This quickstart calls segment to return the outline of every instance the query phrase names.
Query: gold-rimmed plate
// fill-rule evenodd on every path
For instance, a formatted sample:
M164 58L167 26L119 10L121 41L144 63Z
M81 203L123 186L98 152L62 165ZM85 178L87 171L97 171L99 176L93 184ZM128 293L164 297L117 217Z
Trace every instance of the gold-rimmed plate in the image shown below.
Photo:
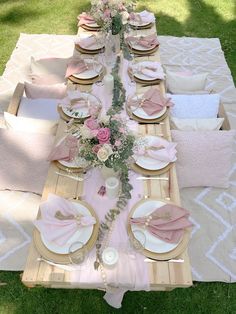
M140 227L129 224L130 218L142 217L150 214L156 209L166 204L171 204L175 205L174 203L169 201L153 198L148 199L144 199L135 204L131 210L128 217L128 221L127 228L129 237L133 240L141 240L136 237L138 233L134 236L134 230L141 230L145 235L146 240L142 254L150 258L158 260L168 260L176 257L180 255L188 246L190 230L189 229L185 229L182 237L178 243L168 243L152 235L146 230Z
M76 237L75 234L75 240L69 240L65 247L67 248L63 247L60 251L60 247L57 246L55 250L55 243L48 244L42 237L39 231L35 227L33 234L33 238L35 246L37 250L41 256L49 261L56 263L69 264L71 263L69 255L68 250L69 245L71 245L70 241L80 241L85 238L81 238L81 234ZM88 251L92 249L97 239L99 228L99 221L97 216L93 208L86 202L77 200L73 202L78 204L78 208L89 215L93 216L96 220L96 224L91 227L91 232L87 234L85 242L84 247ZM59 251L64 253L58 253Z

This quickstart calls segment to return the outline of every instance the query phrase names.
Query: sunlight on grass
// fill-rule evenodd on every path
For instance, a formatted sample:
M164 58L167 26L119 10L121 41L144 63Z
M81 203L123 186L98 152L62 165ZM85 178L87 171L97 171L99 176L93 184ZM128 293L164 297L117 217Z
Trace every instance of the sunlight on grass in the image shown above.
M208 0L203 1L208 5L212 6L217 13L222 19L224 21L234 21L236 17L236 1L234 0L214 0L216 1ZM199 0L195 0L197 1Z
M154 12L158 17L158 13L164 14L169 16L175 18L178 22L183 23L187 20L189 16L189 12L187 4L188 1L184 0L174 1L168 1L168 5L166 5L167 1L165 0L160 0L156 1L145 1L145 3L139 0L138 9L147 9Z

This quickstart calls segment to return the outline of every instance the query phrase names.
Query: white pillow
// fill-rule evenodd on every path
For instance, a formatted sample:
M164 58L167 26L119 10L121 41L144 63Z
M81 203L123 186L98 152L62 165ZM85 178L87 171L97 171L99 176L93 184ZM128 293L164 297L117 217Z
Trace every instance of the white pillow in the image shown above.
M172 95L168 94L174 104L170 111L172 116L177 118L186 119L203 119L216 118L219 110L220 98L219 94L199 95Z
M185 131L208 131L212 130L212 131L220 129L224 121L224 118L201 119L181 119L172 117L171 120L171 125L172 129L180 130Z
M167 69L166 74L166 80L167 88L169 92L174 93L174 91L185 91L189 92L191 91L195 92L196 91L200 91L205 89L206 80L208 73L204 73L193 75L187 75L169 71Z
M37 133L50 134L55 135L56 133L58 122L56 121L45 120L39 119L35 119L20 117L18 117L9 113L5 112L4 111L4 115L6 126L9 129L13 129L17 131L28 132Z
M17 114L18 117L24 117L37 119L54 120L58 120L60 117L58 112L57 109L58 103L62 100L54 99L46 99L42 98L34 99L30 99L22 96L21 100Z

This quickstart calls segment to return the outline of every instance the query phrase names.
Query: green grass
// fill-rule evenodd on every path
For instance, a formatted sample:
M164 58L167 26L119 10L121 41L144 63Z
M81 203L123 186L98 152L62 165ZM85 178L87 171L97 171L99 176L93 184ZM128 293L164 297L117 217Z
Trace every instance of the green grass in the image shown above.
M40 288L28 289L23 286L20 281L20 272L0 272L0 282L5 282L6 286L0 286L0 314L15 314L52 313L57 314L68 313L111 313L115 312L130 313L156 313L160 314L197 313L221 314L236 313L236 284L210 283L198 283L188 289L177 289L171 292L129 292L125 295L122 310L113 310L102 300L103 292L84 290L57 290ZM158 0L147 1L139 1L139 9L146 8L155 12L158 19L158 33L165 35L201 37L219 37L228 63L236 80L236 55L235 51L236 43L235 31L236 27L236 5L234 0ZM89 1L55 0L0 0L0 74L4 71L5 65L17 41L20 32L29 33L43 33L76 34L76 15L89 7Z

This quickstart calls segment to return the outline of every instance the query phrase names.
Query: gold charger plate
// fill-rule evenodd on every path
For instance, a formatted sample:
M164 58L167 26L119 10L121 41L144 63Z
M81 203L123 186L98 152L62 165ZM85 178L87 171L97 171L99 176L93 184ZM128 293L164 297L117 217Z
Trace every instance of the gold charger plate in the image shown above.
M127 107L126 105L126 111L129 116L131 119L136 121L140 123L147 124L149 124L158 123L162 121L168 116L169 112L169 108L168 107L166 111L161 117L154 119L149 119L149 120L138 117L131 112Z
M84 54L97 54L104 51L104 47L98 49L92 50L88 50L81 47L80 45L76 44L75 45L75 49L80 52Z
M188 229L185 229L184 234L180 242L177 246L177 247L170 251L163 253L155 253L146 249L143 249L142 254L152 259L164 261L164 260L168 260L174 258L175 258L185 251L186 247L187 248L190 236L190 229L186 228ZM165 200L154 198L149 198L147 199L143 199L134 205L129 213L128 217L128 221L132 216L137 207L141 204L150 200L163 201L161 202L176 205L173 202ZM133 240L135 239L131 229L131 225L127 222L127 229L129 237Z
M101 27L97 26L99 27L92 27L86 24L82 24L81 27L86 30L91 31L100 31L101 29Z
M132 170L143 175L154 176L160 175L165 173L170 170L174 163L172 162L171 161L168 165L163 168L156 170L151 170L145 169L141 167L135 163L131 164L131 166Z
M96 76L92 78L86 79L81 79L77 78L72 75L67 78L74 83L82 85L91 85L97 81L99 79L103 79L104 75L106 74L106 70L104 66L102 66L102 71L101 69L100 78L99 75Z
M35 246L35 247L41 256L49 261L56 263L66 264L70 264L71 262L69 258L69 254L61 254L55 253L49 250L44 244L41 238L40 232L35 227L33 234L33 238ZM97 216L93 208L87 203L83 201L77 201L79 200L75 201L73 201L81 204L87 208L95 219L96 219L96 223L94 226L92 234L85 246L88 251L92 249L94 246L96 242L99 230L99 221Z
M61 170L68 172L68 174L73 173L80 173L85 171L89 168L73 167L68 167L63 165L59 162L58 161L54 161L55 165Z
M65 114L60 106L59 107L58 105L57 110L60 116L64 121L68 122L72 119L74 119L74 121L79 123L83 123L85 119L89 118L89 116L85 118L73 118Z
M145 84L149 85L150 83L150 86L155 85L159 85L162 80L161 79L145 80L139 78L132 74L132 69L130 68L128 68L128 73L130 77L134 79L137 83L144 84L145 86Z
M134 26L136 25L129 24L132 29L142 30L143 29L149 29L155 24L151 22L152 23L150 23L146 25L142 26L138 25L140 26Z
M159 46L159 44L157 45L153 48L149 50L141 51L142 50L137 50L133 48L129 45L128 46L131 52L137 55L141 55L146 56L152 54L158 50Z

